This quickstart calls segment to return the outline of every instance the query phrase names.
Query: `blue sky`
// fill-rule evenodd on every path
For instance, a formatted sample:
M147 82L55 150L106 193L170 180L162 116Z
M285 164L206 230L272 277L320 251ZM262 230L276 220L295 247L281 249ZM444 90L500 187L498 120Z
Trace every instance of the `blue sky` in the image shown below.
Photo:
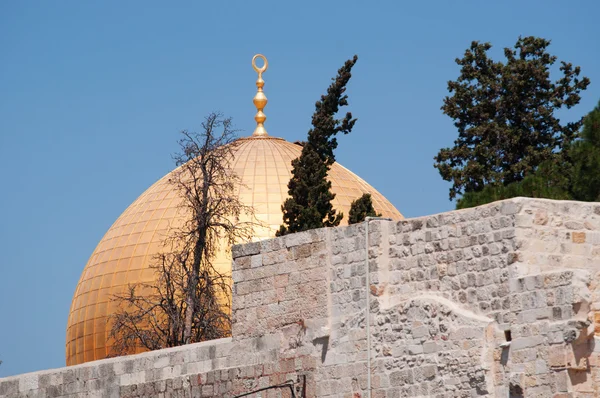
M340 137L337 160L372 184L408 217L451 210L455 205L448 200L448 186L433 167L433 157L440 148L451 145L457 134L450 119L440 112L447 81L459 76L454 59L461 56L472 40L489 41L494 45L493 54L500 59L503 46L512 46L520 35L535 35L553 40L550 51L561 59L579 65L592 82L578 106L560 116L567 122L590 112L600 98L600 26L597 22L599 2L544 1L338 2L311 1L217 2L100 1L20 2L0 1L0 169L2 177L0 196L0 361L0 377L64 365L65 328L71 299L84 264L107 229L137 196L174 167L170 155L175 151L178 131L197 128L206 114L217 109L230 116L246 136L253 131L255 79L250 63L255 52L267 55L270 65L264 76L269 103L266 109L268 133L293 141L305 138L315 103L343 62L354 54L359 56L348 91L351 112L359 119L351 135Z

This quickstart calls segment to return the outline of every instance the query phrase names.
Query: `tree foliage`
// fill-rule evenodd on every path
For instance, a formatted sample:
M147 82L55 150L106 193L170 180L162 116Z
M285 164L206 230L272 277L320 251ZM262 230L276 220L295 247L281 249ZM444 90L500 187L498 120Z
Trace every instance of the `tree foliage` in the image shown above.
M533 173L526 176L523 180L506 185L487 185L481 191L465 193L457 202L457 208L463 208L476 206L498 200L520 196L564 200L571 199L583 201L600 201L600 104L584 118L583 130L578 133L577 138L569 147L563 148L560 162L544 162Z
M373 207L371 194L365 192L362 196L351 203L351 207L349 212L349 216L348 223L353 224L362 222L368 217L381 217L381 214L377 213Z
M303 145L301 155L296 159L292 161L292 177L288 184L288 193L290 197L282 204L283 223L276 235L279 236L311 229L339 225L343 215L336 212L331 203L335 196L331 191L331 182L326 178L330 167L335 161L334 151L337 146L337 140L335 136L339 133L348 134L352 129L356 121L349 112L341 119L334 118L340 107L348 105L346 92L346 86L351 77L351 70L357 60L356 54L352 59L346 61L343 67L339 69L337 74L327 91L316 104L316 109L312 119L312 127L308 134L308 140Z
M453 182L449 194L450 200L461 194L480 191L488 185L499 186L521 181L534 172L542 163L549 162L558 164L564 161L564 152L559 149L569 147L583 121L561 124L555 113L563 107L570 108L579 103L581 91L586 89L590 80L585 77L580 78L580 68L561 60L559 69L562 76L554 82L550 80L550 69L558 59L546 51L551 41L534 37L520 37L513 48L504 48L505 63L494 61L487 55L492 46L488 43L473 42L462 58L455 61L461 68L460 75L457 80L448 82L448 90L452 95L444 98L443 112L452 118L459 134L452 148L444 148L435 156L435 165L444 180Z
M240 222L240 216L247 215L251 221L252 209L241 203L234 186L241 181L229 166L237 144L230 120L215 112L206 117L200 133L183 131L179 142L181 151L174 158L178 167L170 176L169 182L182 198L179 210L186 216L182 226L173 228L164 244L164 250L155 258L151 267L155 271L156 277L154 282L131 285L126 293L112 297L120 309L111 317L110 337L113 341L114 355L121 355L133 352L138 348L151 350L182 345L226 336L230 330L230 276L222 273L214 267L213 261L221 243L229 246L236 242L248 240L252 234L253 222Z
M600 201L600 101L597 106L585 117L583 130L580 135L580 139L575 142L570 152L570 156L573 161L573 185L572 190L574 199L585 201Z
M533 173L526 176L523 180L506 185L486 185L482 190L474 192L467 192L462 197L457 200L456 208L460 209L473 207L500 200L516 197L522 197L543 198L561 200L573 199L570 192L570 172L570 165L566 162L558 165L552 162L545 162Z

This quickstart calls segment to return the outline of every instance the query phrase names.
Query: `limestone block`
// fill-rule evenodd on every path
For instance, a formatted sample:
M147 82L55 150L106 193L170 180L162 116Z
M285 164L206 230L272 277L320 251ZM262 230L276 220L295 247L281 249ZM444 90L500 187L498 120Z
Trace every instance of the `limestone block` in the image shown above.
M584 232L573 232L572 235L572 239L573 243L580 244L585 243L586 241L586 233Z
M572 344L580 344L594 332L600 336L600 291L596 275L600 266L600 205L517 198L474 208L398 222L373 221L369 224L370 318L373 397L430 396L481 396L521 391L526 396L554 396L575 393L568 374L580 370L566 370ZM367 344L365 317L366 306L365 223L347 227L326 228L233 247L233 338L122 358L111 359L76 367L0 380L0 396L80 394L90 396L189 396L230 396L295 378L301 370L308 376L307 387L313 396L352 397L365 396ZM592 381L600 377L598 353L580 352L577 358L584 359ZM508 342L505 331L513 334L508 348L499 346Z

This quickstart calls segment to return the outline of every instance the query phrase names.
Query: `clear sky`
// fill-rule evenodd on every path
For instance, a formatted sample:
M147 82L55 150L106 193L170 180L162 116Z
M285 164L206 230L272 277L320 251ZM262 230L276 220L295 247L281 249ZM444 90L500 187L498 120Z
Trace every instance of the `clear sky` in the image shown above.
M255 74L250 63L254 53L264 53L269 59L265 90L269 103L266 109L268 133L291 141L305 139L315 103L343 62L354 54L360 56L348 88L350 109L359 120L351 134L339 138L337 160L376 187L408 218L451 210L455 205L448 200L448 186L433 167L433 157L440 148L451 145L457 134L451 120L440 112L447 81L456 78L459 70L453 59L461 56L472 40L489 41L495 46L492 53L501 60L501 48L514 45L519 35L536 35L552 40L550 52L581 67L592 83L576 108L560 115L570 121L590 111L600 99L600 6L598 1L420 1L416 2L304 1L214 1L210 2L108 1L0 2L0 209L0 361L0 377L65 365L65 329L72 295L87 259L112 223L138 195L174 167L170 156L176 149L177 133L183 129L197 129L205 114L217 109L230 116L246 136L254 130Z

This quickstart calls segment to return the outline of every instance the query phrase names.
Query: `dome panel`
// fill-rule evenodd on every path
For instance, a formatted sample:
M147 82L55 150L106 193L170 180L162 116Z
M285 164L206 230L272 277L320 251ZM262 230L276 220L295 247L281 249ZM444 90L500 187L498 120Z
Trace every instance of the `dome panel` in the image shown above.
M126 209L107 232L90 257L75 291L67 326L66 357L67 366L104 358L110 353L111 348L107 343L106 321L116 306L109 301L116 294L123 292L129 284L151 281L154 277L153 270L149 267L155 255L159 253L169 229L181 224L182 218L178 210L180 200L176 192L168 182L169 173L148 189ZM242 203L255 207L256 217L267 226L255 229L254 239L258 240L273 237L282 222L281 205L287 197L287 185L291 175L291 161L300 155L302 147L275 137L244 137L236 149L231 166L241 179L243 184L238 188ZM364 193L371 193L374 206L383 216L398 219L403 218L399 211L377 191L363 180L338 163L333 163L329 173L333 193L337 194L333 202L334 208L344 213L342 224L346 224L351 202ZM219 254L215 262L217 268L224 272L231 272L231 258L223 252Z

